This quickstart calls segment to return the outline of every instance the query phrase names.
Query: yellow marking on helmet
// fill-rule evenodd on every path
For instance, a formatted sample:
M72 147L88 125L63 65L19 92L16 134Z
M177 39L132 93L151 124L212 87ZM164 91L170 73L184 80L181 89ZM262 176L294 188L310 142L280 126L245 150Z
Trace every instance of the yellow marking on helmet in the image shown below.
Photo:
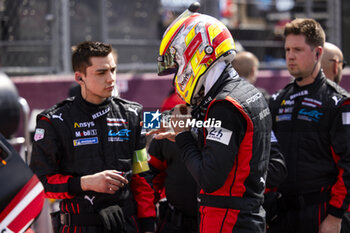
M189 95L189 102L192 97L194 92L197 82L198 84L199 78L207 69L206 65L204 64L198 66L196 71L195 72L194 79L191 86L189 86L189 90L188 88L190 94Z
M190 45L189 44L193 39L196 35L195 31L195 27L193 27L186 37L185 40L186 46Z
M226 52L230 50L235 48L235 46L232 38L227 38L229 39L224 40L220 45L219 44L215 50L215 53L217 58L224 54Z
M197 80L199 76L200 77L207 69L207 66L205 64L201 64L203 65L200 65L197 73L196 74Z
M196 51L190 61L191 66L193 71L195 72L195 70L197 67L200 60L200 57L198 55L198 51Z
M208 29L209 34L210 38L210 41L213 41L214 38L223 31L218 25L214 24L213 24L209 26Z
M198 70L200 67L199 68L199 63L201 62L205 55L205 51L203 49L202 53L199 53L198 49L192 58L190 62L195 75L196 77L196 72L197 74Z
M187 84L183 92L179 94L181 95L184 93L187 95L183 95L183 99L184 98L186 102L190 104L190 101L192 97L195 87L196 83L198 82L198 78L207 70L207 66L204 64L200 64L202 65L196 66L196 69L193 69L194 75L192 75Z
M190 104L190 98L188 94L188 90L186 89L183 91L181 91L181 88L180 88L178 83L176 81L175 84L176 82L176 87L177 91L181 97L185 100L186 103ZM176 78L177 80L177 77Z
M167 47L167 46L171 39L174 34L182 24L188 17L182 17L184 18L180 18L166 33L163 37L163 39L162 39L159 51L159 55L164 55L166 51L164 51Z

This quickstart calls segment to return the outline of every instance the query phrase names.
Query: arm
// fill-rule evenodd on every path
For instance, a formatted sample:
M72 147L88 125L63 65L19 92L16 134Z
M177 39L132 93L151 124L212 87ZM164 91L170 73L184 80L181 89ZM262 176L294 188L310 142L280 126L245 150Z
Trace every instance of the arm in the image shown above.
M153 199L154 199L153 189L152 189L150 184L146 181L145 173L141 173L139 174L133 174L131 182L131 189L133 193L135 199L137 203L137 216L140 222L141 228L144 232L153 232L154 228L155 208Z
M349 178L350 172L350 163L348 162L350 158L350 144L349 140L350 132L350 100L346 100L340 107L334 118L330 132L332 157L338 169L338 174L337 179L331 190L331 198L329 202L328 214L319 227L319 233L339 233L341 229L341 225L342 217L349 206L350 200L350 182Z
M33 172L37 174L45 189L45 194L47 198L61 199L72 198L74 197L74 192L81 192L80 179L75 179L70 175L66 175L60 174L59 169L59 162L58 162L61 158L59 154L60 143L57 137L54 129L49 119L45 117L40 117L37 122L33 145L32 156L30 166Z
M238 152L239 146L245 134L246 122L244 118L233 105L225 101L222 101L217 103L213 104L208 114L208 118L214 118L222 122L221 128L215 130L222 130L222 137L215 140L210 136L211 128L206 134L206 144L202 150L199 148L197 142L189 131L187 131L180 133L176 136L176 144L181 149L186 166L200 187L206 192L213 192L220 188L225 182L234 164L236 156Z
M278 142L276 137L275 136L273 130L271 133L271 146L269 162L267 173L266 184L266 188L275 188L279 186L285 179L286 178L288 173L283 154L280 151Z
M164 140L158 140L152 139L151 143L150 143L148 151L149 153L149 163L152 175L152 185L155 192L155 197L154 202L156 203L162 198L166 195L164 194L165 190L165 182L167 163L165 159L162 155L160 144Z
M120 173L114 170L109 170L94 174L81 177L63 174L60 172L59 161L63 159L60 152L61 144L56 135L50 120L46 117L42 117L38 120L37 125L35 139L33 145L33 152L30 167L38 176L43 184L45 189L45 194L47 198L62 199L72 198L76 195L84 191L94 191L102 193L114 194L121 187L128 182Z
M319 228L319 233L340 233L341 227L341 223L342 219L340 218L335 217L330 214L322 221L322 222Z
M336 182L333 186L331 190L331 198L329 202L329 206L328 213L338 218L342 218L345 211L349 208L350 200L350 143L349 139L350 135L350 99L342 103L339 109L334 118L332 126L330 133L332 157L338 169L338 174Z

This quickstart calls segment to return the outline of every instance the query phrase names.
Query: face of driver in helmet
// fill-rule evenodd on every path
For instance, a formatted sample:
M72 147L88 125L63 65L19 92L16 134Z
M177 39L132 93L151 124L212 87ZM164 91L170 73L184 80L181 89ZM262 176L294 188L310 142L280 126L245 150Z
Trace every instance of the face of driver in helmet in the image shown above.
M186 11L176 19L168 28L163 37L158 58L158 75L165 75L175 73L174 84L179 95L189 104L194 104L194 99L199 92L205 80L205 73L219 60L225 60L229 62L233 59L235 46L232 36L226 27L221 22L214 18L206 15Z

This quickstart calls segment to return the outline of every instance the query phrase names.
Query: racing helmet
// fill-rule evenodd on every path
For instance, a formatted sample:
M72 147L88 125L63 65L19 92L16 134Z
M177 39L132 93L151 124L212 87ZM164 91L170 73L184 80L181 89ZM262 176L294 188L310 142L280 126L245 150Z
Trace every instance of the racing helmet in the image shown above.
M160 76L174 73L174 83L177 93L189 104L194 104L194 98L199 92L205 80L205 75L216 62L221 61L231 62L236 54L234 41L232 35L224 24L218 20L210 16L196 12L199 7L199 3L197 7L193 7L193 4L176 19L171 24L164 33L159 50L158 61L158 75Z

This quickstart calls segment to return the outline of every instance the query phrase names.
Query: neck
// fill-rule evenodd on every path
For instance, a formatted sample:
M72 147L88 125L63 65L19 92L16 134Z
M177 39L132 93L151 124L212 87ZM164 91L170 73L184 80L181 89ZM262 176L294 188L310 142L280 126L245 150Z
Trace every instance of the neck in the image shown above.
M83 89L81 93L82 99L83 99L87 102L91 104L98 105L104 102L107 98L103 98L95 96L89 95L88 95Z
M299 87L300 86L305 86L310 84L314 82L320 70L320 63L316 62L314 66L311 73L307 76L305 76L301 79L299 80L297 77L296 82Z

